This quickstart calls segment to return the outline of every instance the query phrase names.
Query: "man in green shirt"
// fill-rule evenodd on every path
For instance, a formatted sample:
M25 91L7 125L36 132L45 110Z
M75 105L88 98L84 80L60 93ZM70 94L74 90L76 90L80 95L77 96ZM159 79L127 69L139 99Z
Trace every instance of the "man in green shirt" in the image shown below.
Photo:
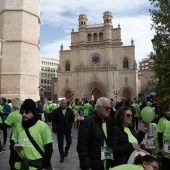
M22 105L20 111L22 115L22 124L19 124L16 128L12 135L12 140L15 142L14 149L18 154L18 157L15 162L14 167L16 170L23 170L27 169L32 170L37 170L37 168L44 170L47 170L48 167L50 167L50 163L51 157L53 151L52 146L52 136L49 128L47 124L39 120L38 121L36 110L36 104L33 100L29 99L26 99ZM38 148L33 143L30 139L29 134L30 134L35 142L39 147L39 151Z

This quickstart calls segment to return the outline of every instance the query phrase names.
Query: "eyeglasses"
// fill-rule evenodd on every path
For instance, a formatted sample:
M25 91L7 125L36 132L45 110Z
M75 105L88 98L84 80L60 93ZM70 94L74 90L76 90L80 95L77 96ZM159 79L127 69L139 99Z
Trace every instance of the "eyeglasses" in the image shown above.
M22 109L21 114L25 114L23 113L28 114L32 112L28 110L27 110L23 110Z
M109 110L111 110L111 107L103 106L99 106L101 107L108 111Z
M125 114L129 119L130 117L133 118L133 114Z
M152 166L153 170L157 170L160 169L156 166L150 163L147 163Z

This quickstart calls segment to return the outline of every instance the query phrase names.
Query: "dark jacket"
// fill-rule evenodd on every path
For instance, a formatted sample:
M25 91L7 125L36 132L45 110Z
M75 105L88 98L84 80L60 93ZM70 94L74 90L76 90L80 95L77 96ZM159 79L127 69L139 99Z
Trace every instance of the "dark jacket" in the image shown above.
M127 161L127 160L132 152L134 151L132 143L129 142L127 133L125 132L123 126L122 126L118 124L114 124L111 128L109 136L109 146L112 148L115 162L115 165L117 165L122 161L121 164L126 163L124 164L128 163L123 161ZM134 137L137 139L139 144L140 144L143 139L145 135L145 133L141 131L137 134L135 130L130 126L129 127L129 128ZM120 160L118 159L122 158L122 160ZM126 160L125 158L126 156Z
M102 122L101 118L99 118L95 110L95 113L82 121L81 122L79 129L78 135L78 139L77 150L80 162L80 167L82 170L86 170L91 168L93 170L104 170L103 162L101 159L101 147L105 146L104 145L104 135L102 131ZM109 134L110 124L110 118L107 118L106 120L107 130L107 134Z
M65 115L63 113L61 109L61 107L58 108L53 111L52 127L53 133L66 133L71 132L71 130L74 120L74 115L72 109L71 109L67 107Z
M11 105L9 105L5 103L2 107L3 107L2 112L3 112L2 116L2 120L3 122L7 119L8 115L12 112L12 110L10 106Z

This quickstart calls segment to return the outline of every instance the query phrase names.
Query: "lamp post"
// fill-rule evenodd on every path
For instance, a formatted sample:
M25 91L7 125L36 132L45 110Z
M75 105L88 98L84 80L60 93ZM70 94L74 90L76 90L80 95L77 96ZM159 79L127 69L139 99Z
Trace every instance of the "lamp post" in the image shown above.
M42 86L38 86L38 87L40 94L40 101L42 98L44 93L42 92L44 92L46 88L45 87L41 85Z
M117 103L117 97L119 93L120 92L116 90L112 93L114 93L116 100Z
M75 92L73 91L70 92L71 96L71 99L72 101L75 94Z

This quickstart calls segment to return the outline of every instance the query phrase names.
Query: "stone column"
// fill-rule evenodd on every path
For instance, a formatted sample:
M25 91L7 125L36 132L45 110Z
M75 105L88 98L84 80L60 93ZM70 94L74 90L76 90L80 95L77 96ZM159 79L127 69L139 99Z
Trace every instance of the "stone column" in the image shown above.
M40 19L39 15L40 15L39 9L40 7L39 0L19 0L15 1L11 0L0 0L0 39L7 41L3 45L2 69L1 70L1 95L7 98L11 98L20 97L21 99L30 98L34 100L39 100L39 93L38 89L39 83L40 59L40 50L39 46L40 34Z

